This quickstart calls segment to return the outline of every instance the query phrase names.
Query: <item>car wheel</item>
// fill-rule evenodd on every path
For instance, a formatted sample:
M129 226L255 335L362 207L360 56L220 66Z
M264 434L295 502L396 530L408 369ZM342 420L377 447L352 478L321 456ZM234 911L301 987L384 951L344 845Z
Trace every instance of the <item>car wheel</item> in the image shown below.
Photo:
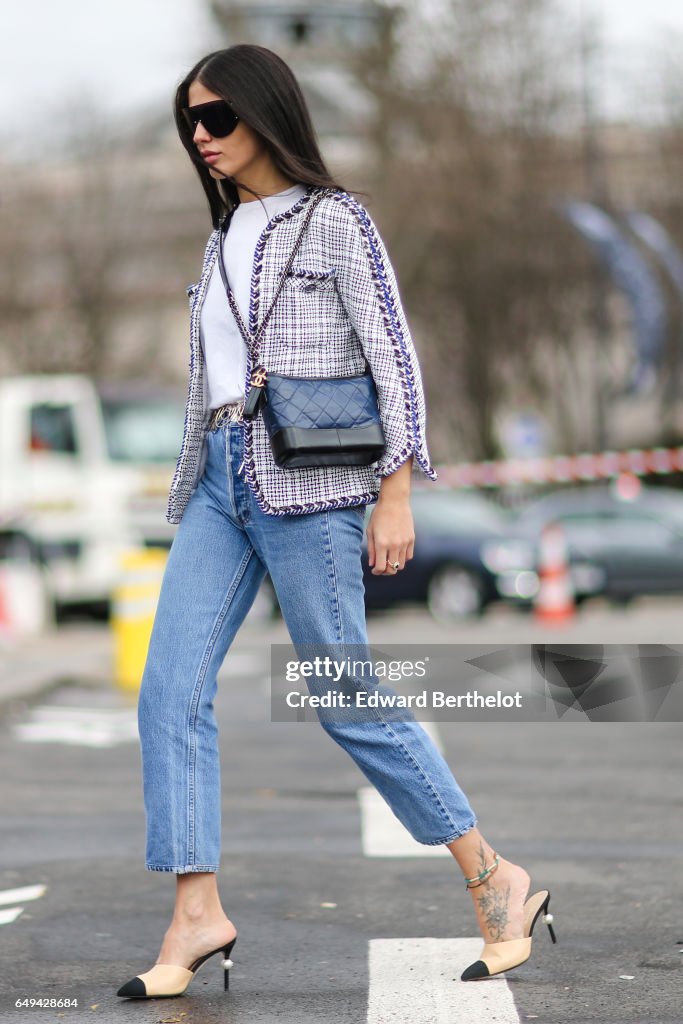
M430 613L438 621L447 622L482 614L484 604L481 579L475 572L457 564L449 563L438 568L429 580L427 602Z

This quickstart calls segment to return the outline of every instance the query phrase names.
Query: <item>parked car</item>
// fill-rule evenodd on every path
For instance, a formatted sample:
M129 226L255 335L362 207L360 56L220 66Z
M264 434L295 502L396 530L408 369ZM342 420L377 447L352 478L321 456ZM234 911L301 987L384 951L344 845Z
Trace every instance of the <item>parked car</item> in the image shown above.
M640 485L623 493L616 484L605 483L561 490L530 504L519 512L507 537L489 542L482 551L484 563L496 577L499 591L512 600L528 603L538 589L538 566L539 540L543 527L552 522L558 522L566 532L570 573L578 602L598 594L618 603L626 603L638 596L683 592L683 492L670 488Z
M477 492L418 489L413 490L411 501L416 537L413 557L398 574L387 577L372 574L368 561L366 537L363 543L362 559L366 610L386 609L402 604L415 603L425 605L437 620L446 622L482 614L488 605L500 598L496 583L497 576L482 563L481 548L484 543L505 538L509 515ZM375 505L369 505L366 514L366 526Z
M482 562L481 553L482 545L505 535L508 515L479 493L460 490L454 491L415 489L410 497L415 529L414 556L397 575L389 577L373 575L367 562L367 541L363 541L363 560L366 609L385 609L399 604L414 603L425 604L436 620L449 621L482 614L489 604L499 599L495 575ZM374 506L370 506L366 516L366 522Z

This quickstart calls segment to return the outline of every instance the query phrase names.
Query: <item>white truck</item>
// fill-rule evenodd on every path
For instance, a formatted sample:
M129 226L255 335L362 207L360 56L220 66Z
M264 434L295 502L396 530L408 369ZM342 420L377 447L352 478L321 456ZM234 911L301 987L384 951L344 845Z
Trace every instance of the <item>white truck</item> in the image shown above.
M56 611L67 605L101 604L106 608L120 568L120 554L133 546L170 546L176 528L165 521L165 507L172 474L182 438L184 414L183 396L176 391L132 383L98 384L83 374L13 376L0 380L0 565L28 559L40 568L48 604Z

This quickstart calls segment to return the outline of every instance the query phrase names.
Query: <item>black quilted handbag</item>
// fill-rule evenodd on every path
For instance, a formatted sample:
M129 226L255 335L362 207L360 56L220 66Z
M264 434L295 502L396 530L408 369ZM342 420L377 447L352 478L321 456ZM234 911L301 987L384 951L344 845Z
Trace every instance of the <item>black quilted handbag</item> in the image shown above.
M379 414L375 384L371 374L334 378L300 378L268 373L262 409L262 416L268 432L274 457L277 464L288 468L337 465L369 465L382 455L386 443Z
M303 378L276 374L259 365L253 370L243 412L244 419L253 419L261 410L276 464L288 468L346 465L368 465L379 459L385 449L385 439L379 411L375 383L366 361L366 373L347 377L325 378ZM219 237L219 268L235 320L253 356L257 355L259 339L272 312L316 204L313 199L293 250L283 272L273 300L255 335L251 336L247 330L229 285L223 259L224 224Z

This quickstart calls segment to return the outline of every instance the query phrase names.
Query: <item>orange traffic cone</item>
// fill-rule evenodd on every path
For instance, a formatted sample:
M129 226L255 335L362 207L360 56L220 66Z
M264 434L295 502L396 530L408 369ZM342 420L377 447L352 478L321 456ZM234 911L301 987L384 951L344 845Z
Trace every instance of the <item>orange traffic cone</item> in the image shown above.
M539 569L539 588L534 601L534 615L537 621L550 625L560 625L571 620L575 614L575 604L573 588L568 562L568 555L564 531L558 523L550 523L543 529L540 542Z

